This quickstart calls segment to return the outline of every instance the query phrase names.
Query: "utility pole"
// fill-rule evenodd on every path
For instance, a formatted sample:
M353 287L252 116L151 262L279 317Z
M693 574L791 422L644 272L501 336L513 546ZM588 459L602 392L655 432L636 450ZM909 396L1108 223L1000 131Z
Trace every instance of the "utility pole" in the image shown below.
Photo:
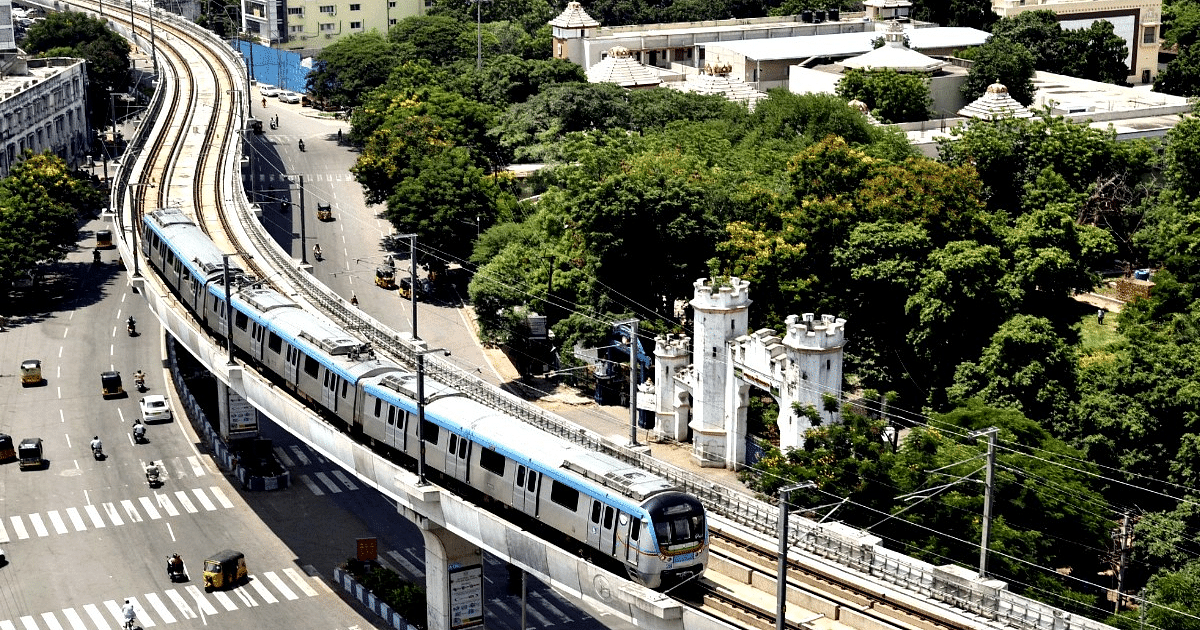
M784 487L779 490L779 516L778 531L779 539L778 556L776 630L784 630L786 626L785 614L786 610L786 602L788 539L788 512L791 491L816 487L815 482L809 481Z
M638 322L637 318L623 321L616 322L616 325L628 325L630 330L629 343L630 360L629 365L630 374L629 389L630 421L630 447L638 447L637 436L637 407L636 403L637 397L638 370L637 353L637 343Z
M1122 602L1122 591L1124 583L1125 572L1127 561L1127 552L1129 545L1129 524L1130 520L1128 511L1123 516L1119 540L1117 580L1114 614L1119 614Z
M986 578L988 544L993 496L993 475L995 460L995 447L996 435L998 431L998 427L991 427L984 430L972 432L969 437L987 436L988 442L983 513L982 531L980 547L979 577L982 579Z

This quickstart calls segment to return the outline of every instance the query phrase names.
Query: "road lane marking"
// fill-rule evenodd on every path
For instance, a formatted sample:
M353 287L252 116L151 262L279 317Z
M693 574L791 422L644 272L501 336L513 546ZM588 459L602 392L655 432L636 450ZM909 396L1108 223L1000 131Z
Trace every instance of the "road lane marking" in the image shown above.
M294 467L295 463L288 457L285 451L282 447L277 446L273 449L276 456L280 461L284 467L289 468Z
M9 536L3 524L3 520L0 520L0 543L6 543L10 542Z
M260 581L252 579L249 584L255 589L263 600L270 604L276 603L279 601Z
M198 510L184 491L176 491L175 493L176 497L180 502L188 513L196 513Z
M39 630L36 624L35 619L31 616L21 616L20 620L24 627L28 630Z
M294 600L299 598L283 581L275 572L267 572L263 574L272 584L277 590L283 594L286 599L290 600Z
M237 605L232 600L227 593L221 591L217 591L212 594L217 601L228 611L234 611L238 609Z
M157 520L161 518L160 514L149 497L142 496L144 497L139 497L139 501L144 509L149 515L152 520Z
M16 630L15 625L9 620L0 620L0 630Z
M198 457L194 456L188 456L187 459L192 470L193 475L197 477L205 476L207 473Z
M193 489L193 493L204 508L208 511L215 511L216 507L207 496L203 493L203 489L198 488Z
M27 515L33 526L35 531L39 537L45 537L49 535L49 533L42 519L40 514L35 513Z
M147 593L145 597L149 603L154 609L156 613L164 622L168 624L177 622L175 618L157 593Z
M289 568L291 567L283 569L283 573L307 596L312 597L317 595L317 591L313 589L295 568Z
M11 516L10 519L15 533L20 540L29 539L29 535L24 526L24 525L19 516Z
M230 509L234 507L234 504L230 501L219 487L214 486L209 488L210 492L214 495L223 508Z
M317 496L321 496L325 494L308 475L300 475L299 478L310 490L313 494Z
M387 555L395 560L403 566L409 573L412 578L423 578L424 574L422 570L399 553L396 551L392 550L387 552Z
M88 630L86 625L75 609L71 608L66 608L61 610L71 625L73 630Z
M66 510L67 514L71 521L76 531L86 531L86 526L77 508L71 507Z
M333 594L332 590L321 577L319 572L311 565L303 565L302 567L313 583L318 589L328 594Z
M115 505L111 502L107 502L102 504L102 505L110 520L114 526L122 526L124 523L116 509Z
M41 615L44 622L51 630L63 630L62 626L52 612L46 612Z
M547 609L551 613L559 618L559 623L568 623L572 621L572 618L556 607L552 601L536 591L529 594L531 599L540 600L543 608Z
M83 507L84 508L92 522L94 528L102 528L106 527L106 523L104 522L95 506L90 504Z
M128 518L132 522L142 522L143 518L136 508L131 500L126 499L121 501L121 505L124 509Z
M164 592L179 611L184 619L193 619L198 617L197 613L193 611L185 598L175 589L169 589Z
M289 448L293 453L297 461L300 462L300 465L308 465L311 463L306 455L298 446L294 445L290 445Z
M108 630L110 627L104 619L99 609L94 604L87 604L83 606L84 610L88 615L96 629L97 630Z
M339 493L343 490L338 486L326 475L322 472L317 472L313 475L319 480L333 493Z
M202 614L211 615L215 615L219 612L208 601L203 592L196 585L188 585L185 590L193 597L193 602Z
M59 535L69 533L65 523L57 510L52 510L47 513L56 532Z
M335 470L331 473L351 491L358 490L358 486L341 470Z
M168 516L174 517L179 515L178 511L170 500L169 496L165 494L156 494L156 498L160 507L161 507L167 512Z
M249 607L255 607L259 605L257 601L254 599L246 589L237 589L233 591L244 604Z

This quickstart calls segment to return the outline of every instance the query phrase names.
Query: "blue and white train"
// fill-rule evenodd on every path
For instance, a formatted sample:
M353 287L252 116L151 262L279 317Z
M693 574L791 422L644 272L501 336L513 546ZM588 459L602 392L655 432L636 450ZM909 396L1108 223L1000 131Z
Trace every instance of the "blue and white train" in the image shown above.
M427 377L424 434L427 467L447 483L463 483L473 494L503 504L542 527L547 527L623 565L634 580L655 589L703 574L708 560L708 532L704 508L696 498L677 490L665 480L607 455L589 451L481 404ZM323 408L324 416L386 455L415 460L419 454L415 374L389 361L377 359L367 346L323 316L306 311L287 297L267 288L240 289L233 293L233 325L227 329L223 255L213 242L179 209L168 208L145 214L141 252L210 332L223 339L229 329L239 354L306 400ZM231 285L244 277L244 270L230 264Z

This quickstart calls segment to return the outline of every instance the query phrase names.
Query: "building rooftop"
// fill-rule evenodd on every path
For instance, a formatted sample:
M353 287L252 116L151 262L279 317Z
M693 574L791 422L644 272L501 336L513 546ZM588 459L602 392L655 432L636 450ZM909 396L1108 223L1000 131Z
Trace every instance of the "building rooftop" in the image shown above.
M729 66L709 66L704 74L688 75L684 82L671 82L664 85L668 87L682 91L713 95L720 95L732 101L744 103L752 110L758 101L766 98L766 94L758 91L740 79L729 77Z
M847 57L864 54L874 50L873 42L881 36L877 31L827 34L768 39L759 39L713 42L707 45L725 48L751 59L763 61L774 60L800 59L816 57ZM956 49L983 44L991 34L977 29L966 27L931 27L927 28L905 29L904 34L908 36L911 48L917 50L925 49L934 50Z
M984 95L957 112L959 115L971 118L993 120L1006 117L1027 118L1032 117L1032 113L1017 101L1011 97L1007 87L997 81L989 86Z
M548 23L552 26L562 28L583 28L596 27L600 26L600 22L591 17L582 7L579 2L573 1L568 3L563 12Z
M613 47L605 59L589 68L586 72L589 83L611 83L627 88L650 87L661 84L662 80L657 71L642 64L632 57L628 49L621 47Z

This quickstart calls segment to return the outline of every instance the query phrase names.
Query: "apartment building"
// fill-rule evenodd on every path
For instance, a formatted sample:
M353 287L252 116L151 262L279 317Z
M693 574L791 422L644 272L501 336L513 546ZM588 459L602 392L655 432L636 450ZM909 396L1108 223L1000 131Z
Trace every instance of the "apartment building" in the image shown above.
M401 19L424 14L435 0L242 0L243 31L258 43L285 50L297 51L304 55L311 55L342 38L353 34L374 31L384 33Z

